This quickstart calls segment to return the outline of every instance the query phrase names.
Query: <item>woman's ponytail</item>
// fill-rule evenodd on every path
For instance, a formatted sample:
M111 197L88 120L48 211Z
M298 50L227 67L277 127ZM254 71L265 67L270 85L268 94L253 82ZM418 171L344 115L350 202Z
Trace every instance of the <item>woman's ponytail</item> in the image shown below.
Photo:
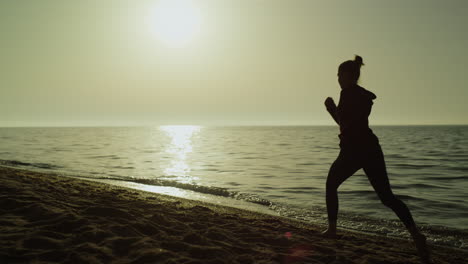
M364 65L365 65L363 62L363 58L361 56L357 55L355 55L355 57L354 61L358 66L359 68Z

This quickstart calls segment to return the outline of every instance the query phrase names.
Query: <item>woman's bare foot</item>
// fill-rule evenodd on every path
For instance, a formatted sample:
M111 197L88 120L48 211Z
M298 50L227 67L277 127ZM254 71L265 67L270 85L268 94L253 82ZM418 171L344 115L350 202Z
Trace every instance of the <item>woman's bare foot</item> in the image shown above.
M326 231L322 232L322 235L329 238L335 238L337 237L336 230L337 229L334 229L328 228Z
M430 251L428 247L426 242L426 238L423 234L419 233L413 236L413 237L418 253L419 256L422 264L428 264L432 263L430 257Z

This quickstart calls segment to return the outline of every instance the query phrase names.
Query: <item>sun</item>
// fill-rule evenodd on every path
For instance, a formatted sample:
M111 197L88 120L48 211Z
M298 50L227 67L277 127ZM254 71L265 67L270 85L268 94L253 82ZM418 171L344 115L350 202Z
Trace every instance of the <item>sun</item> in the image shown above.
M181 47L189 44L200 31L201 21L200 9L195 6L194 2L190 0L161 0L157 3L154 20L154 29L159 40L170 47Z

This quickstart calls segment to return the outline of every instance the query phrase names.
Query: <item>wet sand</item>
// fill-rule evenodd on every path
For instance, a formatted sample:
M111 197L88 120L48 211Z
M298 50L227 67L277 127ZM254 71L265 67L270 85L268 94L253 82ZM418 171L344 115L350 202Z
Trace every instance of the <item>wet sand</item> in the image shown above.
M139 191L95 182L15 169L0 167L0 263L231 263L360 263L420 263L412 241L401 240L349 232L340 232L338 240L320 236L321 227L273 216L248 211ZM468 252L448 248L432 247L434 263L467 263Z

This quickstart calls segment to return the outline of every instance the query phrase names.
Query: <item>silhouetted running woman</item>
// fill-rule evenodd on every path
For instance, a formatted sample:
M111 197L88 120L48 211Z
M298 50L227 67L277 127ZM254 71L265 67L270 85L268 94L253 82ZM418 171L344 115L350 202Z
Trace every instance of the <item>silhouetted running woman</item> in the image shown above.
M340 128L340 151L339 155L330 168L326 184L326 199L329 227L323 234L332 237L336 236L338 207L338 199L337 190L340 185L357 171L362 168L383 204L393 210L409 231L416 245L420 257L423 263L430 263L429 254L426 243L426 237L420 233L407 206L393 194L390 186L383 154L379 141L368 125L368 118L376 95L357 84L360 76L360 69L363 64L362 58L356 55L354 62L349 60L342 63L338 70L338 81L342 89L338 106L334 102L332 98L328 97L325 102L326 108Z

